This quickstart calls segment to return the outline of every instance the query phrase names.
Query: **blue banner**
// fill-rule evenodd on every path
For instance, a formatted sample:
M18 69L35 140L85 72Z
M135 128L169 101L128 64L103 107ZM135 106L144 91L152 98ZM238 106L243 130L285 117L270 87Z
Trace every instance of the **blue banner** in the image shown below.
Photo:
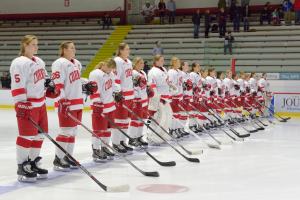
M282 73L278 74L280 75L279 79L282 80L300 80L300 73Z

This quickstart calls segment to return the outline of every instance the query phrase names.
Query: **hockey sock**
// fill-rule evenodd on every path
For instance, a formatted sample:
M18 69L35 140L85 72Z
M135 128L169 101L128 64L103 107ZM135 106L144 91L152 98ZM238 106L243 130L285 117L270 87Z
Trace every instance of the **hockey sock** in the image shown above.
M28 160L29 152L32 141L33 140L35 136L18 136L16 142L16 152L17 160L18 164L22 164L23 162Z
M66 149L68 153L72 156L74 151L75 141L75 137L77 134L77 127L72 127L71 130L72 128L72 133L71 137L69 137L67 148L68 149Z
M101 140L96 137L93 135L92 134L92 138L91 140L92 144L92 148L95 149L100 149ZM93 132L99 137L101 137L103 131L98 130L96 131L94 130Z
M139 127L140 121L136 120L131 120L129 128L130 137L132 138L136 138L139 130Z
M137 137L139 137L143 135L144 125L143 123L140 123L138 129L136 136Z
M73 135L73 131L72 128L68 127L60 127L59 129L59 133L57 137L56 136L56 141L61 147L67 151L68 141L69 143L69 137ZM55 147L55 151L57 156L59 157L57 158L62 158L66 155L57 147Z
M31 160L35 160L40 154L40 152L43 142L45 138L44 134L41 133L39 134L38 135L34 137L33 142L32 140L29 152L29 157Z

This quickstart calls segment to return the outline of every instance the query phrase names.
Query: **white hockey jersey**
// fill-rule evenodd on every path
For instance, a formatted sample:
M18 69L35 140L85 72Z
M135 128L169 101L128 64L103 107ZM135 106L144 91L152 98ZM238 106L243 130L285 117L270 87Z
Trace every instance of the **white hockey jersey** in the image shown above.
M37 57L29 58L24 56L20 56L12 61L10 68L11 78L11 93L15 103L20 102L24 102L28 101L31 102L33 107L41 107L45 102L45 98L44 85L46 72L45 68L45 64L43 60Z
M241 99L240 90L241 89L237 90L234 88L235 95L235 99L236 97L239 101ZM239 85L240 89L242 87L240 86L238 81L233 80L234 84L235 85Z
M134 97L137 98L141 98L142 100L142 107L144 107L148 105L148 99L147 90L147 86L146 84L143 88L139 87L139 86L134 88ZM142 69L139 73L138 71L134 69L133 72L133 76L139 76L137 77L143 76L147 81L147 76L145 72Z
M219 79L217 79L218 89L219 87L222 91L221 94L217 93L219 97L224 98L225 96L225 84L223 80Z
M116 77L115 78L115 83L118 85L120 85L125 100L129 100L134 98L134 93L132 77L132 62L128 59L124 60L120 57L118 56L114 59L115 61L117 66L117 70L114 73Z
M250 78L249 83L250 83L251 95L253 92L257 92L258 86L256 79L252 78Z
M90 107L91 107L91 111L93 114L93 105L92 103L97 102L102 102L104 106L103 111L103 113L108 113L116 109L113 96L114 80L114 76L113 72L112 72L108 74L104 72L100 69L95 69L90 73L89 78L90 81L94 81L96 82L98 87L98 91L94 94L90 96L91 103Z
M187 82L187 80L188 80L192 81L189 73L179 70L181 73L183 78L183 82ZM183 96L190 96L190 99L192 99L193 90L187 91L189 90L185 90L184 92L183 90Z
M213 99L217 100L218 88L218 84L215 78L216 77L207 76L206 79L207 80L206 84L209 85L210 85L211 89L210 89L209 93L212 91L216 92L214 94L214 96L210 96L210 93L209 95L209 100L211 100L210 98L215 98Z
M266 79L262 78L259 80L258 86L259 85L263 91L270 92L270 87L269 83Z
M237 81L239 86L240 86L240 91L245 92L246 86L245 85L245 81L242 79L240 77Z
M83 109L83 104L82 83L81 78L80 78L82 66L80 62L77 60L73 58L71 61L63 57L60 58L53 62L52 67L52 79L59 88L61 89L61 93L59 97L57 97L54 101L55 108L57 111L58 105L58 101L62 99L66 99L70 100L71 103L70 110L78 110Z
M168 71L169 79L170 83L171 83L177 87L178 88L178 92L173 94L171 94L171 95L173 99L177 99L182 100L183 98L183 85L182 87L183 79L182 74L180 70L178 69L176 70L172 68Z
M194 89L196 87L197 87L201 88L202 91L202 82L201 74L199 73L191 72L190 75L191 80L193 84ZM200 102L202 97L202 92L200 92ZM192 97L191 102L193 102L193 98Z
M141 12L144 13L145 13L145 15L153 14L154 12L154 6L150 5L148 9L146 5L143 5L141 9Z
M232 79L230 78L225 78L224 81L225 87L225 91L229 92L229 94L232 100L236 99L235 98L234 83ZM228 101L228 99L225 94L225 101Z
M167 70L163 67L159 67L153 66L151 70L149 71L148 76L148 81L151 86L154 90L154 91L159 93L160 95L161 93L161 98L167 102L170 102L171 100L169 92L169 76Z
M246 96L245 100L249 100L251 93L251 86L249 82L248 81L244 81L245 86L245 90ZM246 88L249 88L250 89L250 93L249 91L248 93Z
M202 87L202 91L201 95L202 99L208 100L210 97L210 91L208 91ZM203 84L207 84L208 82L206 78L201 77L202 83Z

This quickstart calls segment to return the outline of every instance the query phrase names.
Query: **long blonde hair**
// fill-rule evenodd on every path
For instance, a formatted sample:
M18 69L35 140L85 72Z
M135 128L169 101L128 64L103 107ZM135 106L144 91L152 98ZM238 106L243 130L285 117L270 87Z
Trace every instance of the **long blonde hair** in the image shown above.
M152 67L153 66L155 66L155 61L160 61L158 60L164 56L160 55L155 55L153 59Z
M61 43L60 48L59 46L60 57L64 56L64 49L68 49L69 45L73 43L74 42L68 41L64 41L66 42Z
M172 69L176 61L180 59L176 57L174 57L170 60L170 64L171 64L168 70Z
M30 45L29 44L32 40L37 39L37 37L33 35L25 35L22 39L20 45L21 49L19 53L19 57L20 56L24 55L25 51L25 46L24 48L25 43L26 45Z
M140 57L136 57L132 62L132 68L135 69L136 68L136 64L139 62L141 62L139 61L144 59Z
M104 66L106 66L111 69L117 69L117 66L115 60L111 58L108 58L104 60L105 61L100 62L96 65L94 69L100 69Z
M120 51L125 49L126 45L130 46L126 43L120 43L119 45L118 43L117 50L117 55L115 57L122 55L121 54L121 52Z
M227 78L227 75L230 71L231 73L231 70L227 70L225 73Z

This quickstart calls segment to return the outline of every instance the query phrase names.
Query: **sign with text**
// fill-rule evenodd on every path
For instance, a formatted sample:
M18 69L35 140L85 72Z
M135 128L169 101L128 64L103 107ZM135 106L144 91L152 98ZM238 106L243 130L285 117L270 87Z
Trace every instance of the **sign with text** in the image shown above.
M64 6L67 7L69 7L69 2L70 4L69 0L65 0L64 2Z
M267 73L267 80L276 80L280 79L280 73ZM256 73L256 74L260 80L261 76L262 78L262 73Z
M278 94L274 94L274 101L275 111L278 112L285 112L290 113L288 112L295 113L300 113L300 93L289 94L287 93L280 93Z
M300 73L280 73L280 79L283 80L300 80Z

